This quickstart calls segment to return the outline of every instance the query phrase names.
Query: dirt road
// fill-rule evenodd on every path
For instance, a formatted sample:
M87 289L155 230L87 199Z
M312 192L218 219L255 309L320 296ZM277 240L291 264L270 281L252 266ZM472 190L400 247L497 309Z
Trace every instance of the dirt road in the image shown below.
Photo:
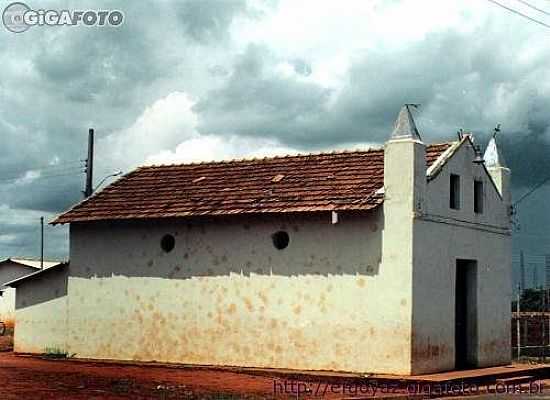
M365 386L362 379L353 384L332 380L323 375L316 375L310 382L275 377L271 372L267 375L257 375L250 371L243 372L201 367L179 366L166 366L155 364L132 364L61 359L50 359L33 356L16 355L11 352L0 352L0 400L27 399L158 399L166 400L179 399L223 400L236 399L252 400L265 399L368 399L386 397L407 398L407 389L384 392L383 386L378 386L375 393L372 386ZM515 398L550 398L549 392L535 394L514 393ZM512 397L493 394L468 398L510 398ZM550 388L550 381L544 380L544 388ZM413 397L419 399L425 395L416 393Z
M0 399L7 399L194 399L256 399L273 397L273 380L265 377L252 376L236 373L184 368L169 368L153 366L136 366L62 360L50 360L33 357L15 355L11 353L0 353Z
M339 388L334 383L324 382L316 382L316 388L311 382L307 383L313 390L320 389L318 394L304 392L305 382L299 389L297 381L287 381L271 377L252 375L236 372L186 367L169 367L154 365L130 365L111 363L90 362L62 359L48 359L32 356L16 355L10 352L0 352L0 400L23 399L204 399L251 399L297 399L296 390L301 390L300 399L313 399L317 398L339 399L353 397L334 390Z

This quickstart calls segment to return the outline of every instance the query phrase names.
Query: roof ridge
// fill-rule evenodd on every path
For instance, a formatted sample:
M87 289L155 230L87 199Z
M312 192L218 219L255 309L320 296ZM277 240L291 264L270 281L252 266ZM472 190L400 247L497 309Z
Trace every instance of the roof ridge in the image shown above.
M357 153L366 153L378 151L382 151L384 147L380 146L381 147L373 147L366 149L351 149L335 150L292 154L258 157L246 157L223 160L202 161L196 162L187 162L179 163L161 164L143 165L136 168L138 170L157 168L191 165L220 165L251 161L260 161L281 160L293 158L298 158L312 156L335 155Z
M344 154L362 154L385 150L382 145L365 149L352 149L332 150L291 154L260 157L246 157L223 160L202 161L192 162L177 162L166 164L162 164L142 165L133 170L132 172L139 170L170 167L185 166L214 165L221 165L232 164L242 162L258 162L276 160L282 160L294 158L301 158L311 156L339 155ZM449 145L455 143L457 140L444 142L427 144L426 147Z

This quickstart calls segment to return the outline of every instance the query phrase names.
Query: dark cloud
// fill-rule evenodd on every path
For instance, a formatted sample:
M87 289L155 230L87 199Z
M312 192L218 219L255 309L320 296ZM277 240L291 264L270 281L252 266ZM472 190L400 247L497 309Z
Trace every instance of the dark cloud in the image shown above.
M450 61L442 65L433 63L433 59L439 57L438 51L449 38L434 38L434 40L423 42L416 48L406 49L400 54L369 53L352 65L349 72L349 83L345 86L332 106L328 105L332 92L316 83L283 76L271 70L274 64L288 61L299 75L311 76L311 66L305 61L277 59L266 48L252 45L236 60L232 74L223 87L212 92L195 107L200 119L200 131L223 134L229 129L232 134L275 137L290 145L307 147L357 141L383 141L387 136L392 122L401 104L408 102L417 102L428 106L435 101L438 90L458 67Z
M290 62L293 67L295 72L300 75L307 76L311 75L312 71L312 68L310 63L305 60L301 59L296 59L290 61Z
M67 176L60 176L57 178L53 173L54 178L43 178L24 185L19 185L11 190L9 194L4 197L12 207L19 209L29 209L37 211L42 211L50 213L55 213L68 208L82 199L82 192L84 176L78 177L77 173ZM51 179L55 179L53 183ZM32 192L32 195L27 195Z
M324 105L331 94L330 90L322 88L314 83L302 82L280 76L267 71L278 61L265 46L251 45L235 62L230 76L222 88L214 91L196 105L195 109L200 118L199 130L204 133L247 135L278 139L288 143L310 142L316 134L316 125L323 119L326 112Z
M246 0L187 0L174 5L175 11L183 26L186 34L194 40L200 43L206 43L228 39L228 30L235 16L245 13L251 12L247 6Z
M521 193L535 186L550 177L550 145L547 137L542 136L541 131L520 132L508 132L516 135L514 136L501 138L501 142L504 149L507 163L513 172L513 181L516 192L516 198L519 198Z
M40 254L40 216L45 216L45 222L50 221L53 215L48 213L29 212L25 213L24 210L7 208L6 206L0 206L0 258L13 257L35 257ZM66 258L68 247L68 229L64 226L53 227L45 224L45 258L60 259Z

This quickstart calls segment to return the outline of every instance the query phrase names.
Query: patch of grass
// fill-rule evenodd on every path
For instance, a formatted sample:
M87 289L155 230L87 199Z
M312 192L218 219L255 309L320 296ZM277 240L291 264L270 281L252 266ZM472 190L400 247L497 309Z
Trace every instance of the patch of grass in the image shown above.
M59 348L55 347L46 347L44 352L44 356L48 358L67 358L67 352Z

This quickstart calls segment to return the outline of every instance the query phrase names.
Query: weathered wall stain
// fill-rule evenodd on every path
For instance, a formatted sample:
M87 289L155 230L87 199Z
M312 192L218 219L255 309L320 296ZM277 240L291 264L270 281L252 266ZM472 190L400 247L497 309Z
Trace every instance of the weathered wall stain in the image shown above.
M366 285L360 286L358 282L369 278L360 276L299 276L293 277L232 274L228 277L207 277L179 280L156 278L119 277L87 279L81 278L69 278L69 324L68 349L78 357L106 358L208 364L358 371L372 370L374 365L401 372L399 354L403 354L407 344L404 327L397 321L384 320ZM99 298L99 304L106 302L117 305L112 312L106 313L105 308L96 306ZM358 314L349 308L349 303L364 311Z

